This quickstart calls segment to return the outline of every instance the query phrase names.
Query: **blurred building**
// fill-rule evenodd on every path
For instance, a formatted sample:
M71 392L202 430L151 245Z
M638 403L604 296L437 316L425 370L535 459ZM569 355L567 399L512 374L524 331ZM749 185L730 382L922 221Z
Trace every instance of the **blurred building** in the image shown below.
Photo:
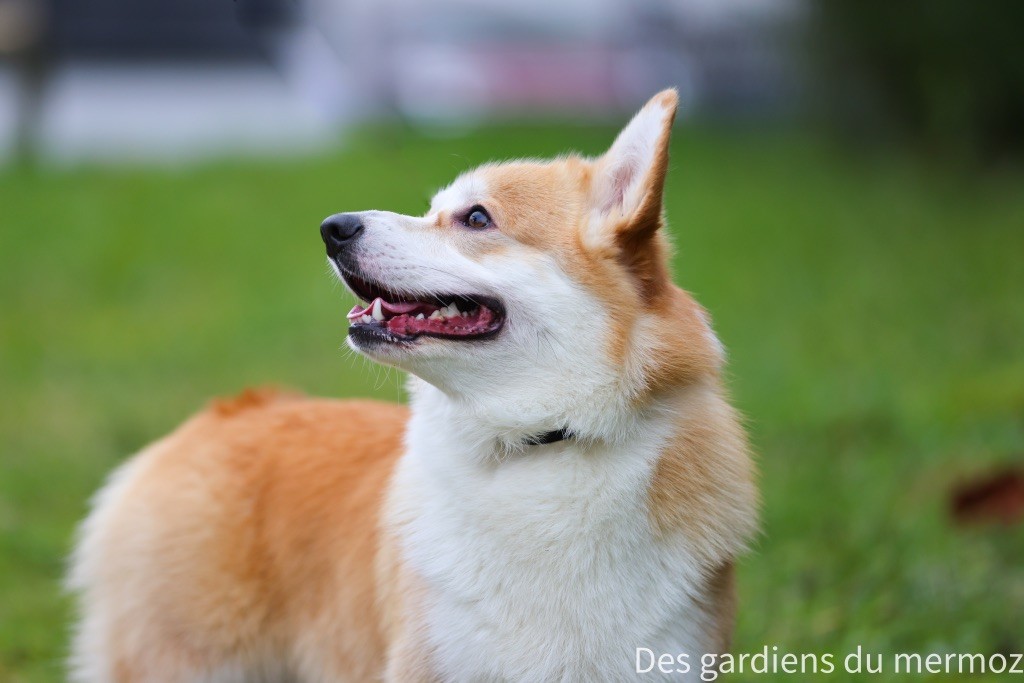
M514 118L559 115L590 118L617 118L661 88L673 85L680 89L685 111L713 116L764 116L780 111L794 86L786 62L786 31L796 18L796 4L782 0L580 0L431 0L356 0L324 25L336 27L339 44L353 47L348 56L371 100L414 120L455 121L497 116Z
M239 153L302 153L332 145L347 126L367 118L396 117L422 126L467 126L492 118L617 118L662 86L678 86L686 114L728 118L773 116L784 110L795 85L786 57L786 34L800 14L793 0L382 0L161 0L0 0L0 47L9 56L0 75L0 148L10 156L16 138L29 138L36 153L56 161L144 159L170 160Z

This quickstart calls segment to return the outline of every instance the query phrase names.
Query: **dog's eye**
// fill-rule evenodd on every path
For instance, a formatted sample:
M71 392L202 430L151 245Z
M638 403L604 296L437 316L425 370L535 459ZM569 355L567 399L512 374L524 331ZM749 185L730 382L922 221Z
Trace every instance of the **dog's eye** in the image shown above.
M464 221L465 225L470 228L479 229L488 228L491 224L491 218L483 207L479 206L474 206L467 215Z

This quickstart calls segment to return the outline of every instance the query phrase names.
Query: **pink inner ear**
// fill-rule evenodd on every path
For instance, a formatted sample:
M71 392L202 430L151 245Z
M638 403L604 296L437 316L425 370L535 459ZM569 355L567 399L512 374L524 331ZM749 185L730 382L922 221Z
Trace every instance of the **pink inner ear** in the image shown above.
M608 200L602 208L604 212L608 212L615 207L623 207L626 191L635 174L635 170L632 164L628 163L624 163L617 166L612 173L611 184L611 189Z

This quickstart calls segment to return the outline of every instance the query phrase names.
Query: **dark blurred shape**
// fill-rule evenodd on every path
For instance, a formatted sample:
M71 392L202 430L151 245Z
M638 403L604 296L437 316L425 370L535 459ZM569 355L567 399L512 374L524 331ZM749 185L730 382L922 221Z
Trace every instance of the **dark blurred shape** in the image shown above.
M963 483L954 488L951 499L951 510L954 520L961 524L1000 523L1007 525L1019 523L1024 519L1024 473L1017 469L1006 469L978 479Z
M50 20L47 3L43 0L0 0L0 58L7 58L13 66L18 95L15 107L14 140L14 158L23 163L31 161L37 136L41 94L44 84L48 64L47 37Z
M811 4L813 57L824 113L835 127L858 142L874 140L884 142L903 141L928 150L988 163L1024 157L1024 44L1021 34L1024 23L1024 3L1007 0L973 3L950 0L909 0L903 3L880 0L835 0Z
M297 4L291 0L120 0L51 0L52 32L53 47L59 56L110 59L141 58L168 59L258 59L262 53L261 36L252 29L271 29L283 26L294 20Z
M0 57L18 55L30 49L39 39L44 29L46 22L46 9L43 2L39 0L0 0Z

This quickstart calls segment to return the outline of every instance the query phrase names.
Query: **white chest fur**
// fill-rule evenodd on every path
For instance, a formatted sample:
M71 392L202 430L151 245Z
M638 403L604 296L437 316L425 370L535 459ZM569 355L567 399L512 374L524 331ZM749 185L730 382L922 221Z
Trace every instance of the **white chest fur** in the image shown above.
M409 448L396 473L390 518L395 523L404 562L426 583L426 602L422 622L435 657L434 666L447 680L510 681L635 680L636 647L646 647L657 652L690 653L690 660L698 659L704 644L700 570L682 537L660 538L651 525L646 492L669 425L647 425L640 438L624 448L590 447L584 451L575 441L532 447L522 454L501 461L483 460L459 448L460 437L414 419L408 435Z

